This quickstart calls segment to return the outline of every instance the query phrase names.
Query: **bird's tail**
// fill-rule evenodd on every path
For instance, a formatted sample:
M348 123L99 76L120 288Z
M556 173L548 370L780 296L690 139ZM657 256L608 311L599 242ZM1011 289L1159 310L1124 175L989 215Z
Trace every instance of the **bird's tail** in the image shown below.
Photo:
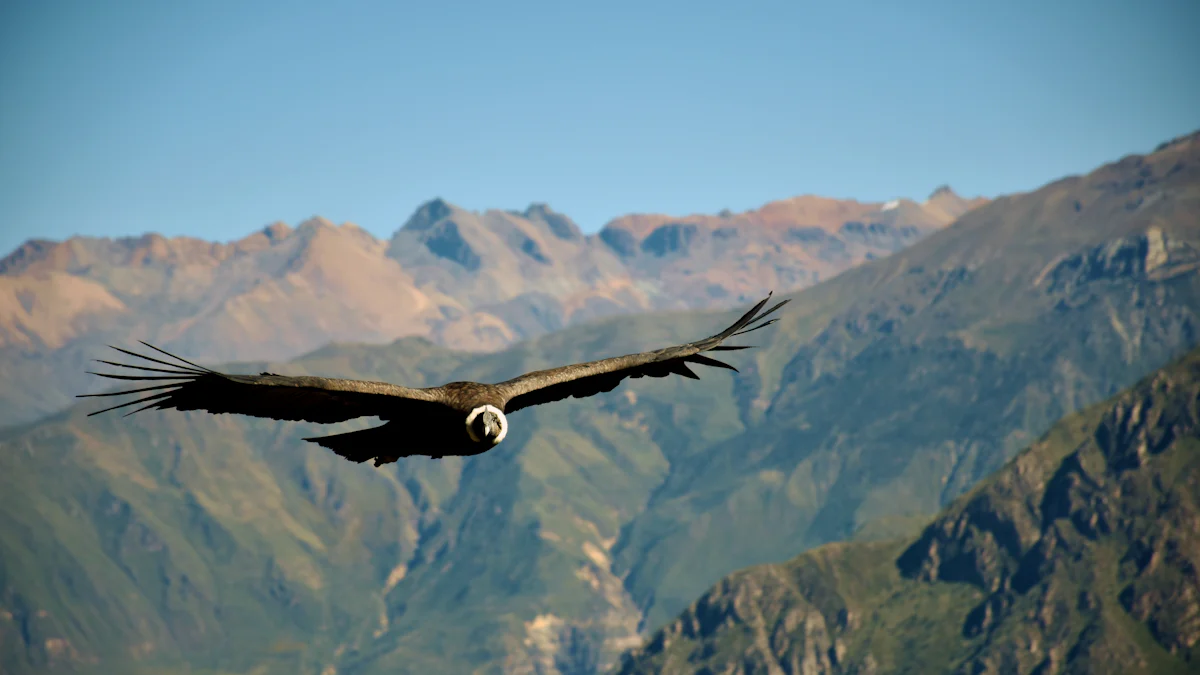
M396 442L395 429L385 425L349 432L325 436L304 438L303 440L316 443L351 461L359 463L372 459L376 459L375 466L395 460L397 451L389 446L394 446Z

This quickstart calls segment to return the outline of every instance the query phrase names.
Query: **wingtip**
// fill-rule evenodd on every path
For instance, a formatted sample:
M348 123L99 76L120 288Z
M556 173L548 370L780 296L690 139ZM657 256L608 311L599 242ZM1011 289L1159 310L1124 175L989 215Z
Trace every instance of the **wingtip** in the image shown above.
M154 346L142 340L137 340L143 345L163 355L187 365L201 372L211 374L216 372L193 362ZM175 364L166 364L170 366Z
M733 336L743 335L775 324L779 318L775 318L734 333Z

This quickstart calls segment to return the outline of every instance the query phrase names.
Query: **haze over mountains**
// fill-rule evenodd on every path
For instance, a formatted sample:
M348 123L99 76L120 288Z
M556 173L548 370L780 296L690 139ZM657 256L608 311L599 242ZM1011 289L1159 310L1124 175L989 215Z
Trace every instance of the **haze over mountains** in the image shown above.
M674 619L721 578L742 567L781 561L831 541L913 535L937 513L1072 412L1106 399L1195 346L1200 325L1200 135L1192 135L1032 192L993 200L886 259L867 262L794 295L777 325L744 341L761 347L729 358L741 374L703 373L704 381L638 381L605 395L515 413L506 443L479 457L438 461L414 458L380 469L350 464L300 440L315 427L171 411L85 417L96 406L79 406L0 433L0 668L16 673L175 670L342 675L403 672L594 673L619 665L619 655ZM710 334L734 312L619 316L553 332L494 353L454 351L417 336L382 345L334 344L286 363L236 363L227 369L385 379L418 386L458 379L493 381L540 367L645 349ZM991 576L982 590L947 590L945 609L989 607L996 627L1022 598L990 600ZM895 544L874 544L849 569L878 570L901 553ZM1021 547L1048 530L1024 523ZM993 571L1005 579L1023 547ZM956 625L942 623L928 635L953 635ZM441 236L432 228L415 228L412 238ZM846 658L868 654L847 641ZM700 234L679 235L670 241L698 242ZM893 588L886 578L869 593Z
M381 241L354 225L310 219L294 229L279 222L240 240L226 244L153 235L119 239L73 238L64 242L31 240L0 261L0 359L11 365L0 374L0 425L29 420L69 405L73 393L94 390L84 366L105 343L140 339L205 360L288 359L331 342L384 342L418 334L455 349L494 350L524 339L600 317L645 310L728 307L765 294L806 287L863 261L885 256L938 229L985 199L965 200L943 187L922 204L906 200L874 205L806 196L770 203L756 211L715 216L632 215L612 221L596 235L585 236L569 218L538 203L521 212L493 210L474 214L437 199L422 205L389 241ZM43 382L38 392L23 391L16 382Z

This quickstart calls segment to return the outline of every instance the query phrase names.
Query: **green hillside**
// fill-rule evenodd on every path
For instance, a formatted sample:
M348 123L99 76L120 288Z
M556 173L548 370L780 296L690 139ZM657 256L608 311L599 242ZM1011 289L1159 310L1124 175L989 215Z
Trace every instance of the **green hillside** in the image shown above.
M826 545L785 563L748 569L728 576L625 659L617 671L623 675L639 673L866 673L1186 673L1200 668L1200 583L1195 574L1200 558L1200 349L1121 395L1063 420L996 474L954 502L914 540Z

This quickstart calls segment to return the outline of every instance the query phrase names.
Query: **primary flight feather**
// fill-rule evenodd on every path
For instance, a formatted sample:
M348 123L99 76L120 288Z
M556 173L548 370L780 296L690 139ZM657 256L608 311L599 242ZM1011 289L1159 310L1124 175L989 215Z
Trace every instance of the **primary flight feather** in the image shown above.
M769 295L725 330L702 340L657 350L532 372L495 384L453 382L430 388L411 388L380 382L271 374L235 375L217 372L173 355L145 342L141 344L178 363L114 347L118 351L156 366L99 361L111 366L142 372L138 374L92 373L110 379L159 383L128 390L80 395L90 397L147 394L131 401L97 411L89 415L141 404L134 412L149 409L203 410L213 414L228 413L283 420L330 424L373 415L386 421L384 425L353 432L303 439L317 443L356 463L372 459L377 466L411 455L443 456L480 454L504 440L508 430L506 413L571 397L581 398L613 390L624 378L682 376L699 380L688 364L737 369L702 353L750 348L722 345L722 341L775 323L764 319L789 301L785 299L764 312Z

